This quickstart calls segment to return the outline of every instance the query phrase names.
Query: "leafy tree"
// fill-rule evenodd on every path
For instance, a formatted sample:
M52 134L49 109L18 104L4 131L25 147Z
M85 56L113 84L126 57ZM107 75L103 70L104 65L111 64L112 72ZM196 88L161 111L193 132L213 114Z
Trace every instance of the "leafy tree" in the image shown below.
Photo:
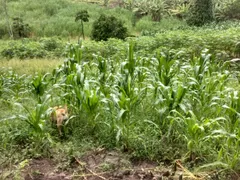
M84 29L83 22L88 22L89 20L89 15L87 10L84 10L80 11L76 14L75 21L76 22L80 20L81 21L81 25L82 31L83 39L85 39L84 33ZM80 36L79 37L80 39Z
M12 27L13 33L14 38L22 38L29 37L30 32L30 28L29 25L24 23L22 19L23 18L15 17L17 18L13 18L13 23Z
M108 38L112 38L125 39L127 35L127 28L123 26L123 22L117 19L116 17L112 16L107 16L103 14L95 21L94 20L91 36L93 40L99 41L104 40L105 42Z
M190 25L201 26L214 20L213 3L213 1L211 0L194 0L192 5L190 9L189 10L189 17L187 19L187 23Z
M168 6L165 0L141 0L143 1L139 1L135 2L134 6L135 6L134 10L133 10L135 14L135 18L136 18L142 15L150 15L153 21L160 21L165 13L166 14L167 14L167 10Z
M224 7L224 8L220 14L222 14L223 17L221 18L223 19L219 18L221 20L232 19L236 19L240 20L240 0L236 0L232 2L227 2Z

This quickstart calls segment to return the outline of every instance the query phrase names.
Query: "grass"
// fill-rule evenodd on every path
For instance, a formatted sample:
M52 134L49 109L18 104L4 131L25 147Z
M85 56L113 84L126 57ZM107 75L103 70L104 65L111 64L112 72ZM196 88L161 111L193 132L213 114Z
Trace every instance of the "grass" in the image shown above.
M112 9L97 5L98 4L90 4L79 1L77 2L67 1L65 0L36 1L25 0L20 2L16 1L12 1L8 2L8 7L9 15L11 19L15 17L21 17L25 23L29 24L31 28L31 37L49 37L53 36L70 37L75 37L79 35L80 29L80 23L75 23L75 16L77 12L83 10L87 10L90 16L89 22L84 23L85 35L90 37L92 27L92 23L104 12L108 15L112 15L122 20L127 28L130 35L134 35L139 33L143 30L169 29L173 27L186 26L186 23L179 20L173 18L169 18L166 20L164 20L160 23L155 23L149 20L149 17L144 17L141 21L137 23L136 28L132 26L132 18L133 14L131 11L117 7ZM0 34L4 39L8 38L5 25L5 19L1 19L0 22L4 34ZM3 11L0 11L0 15L4 17Z
M36 73L40 73L44 74L48 72L50 72L55 68L62 64L63 63L63 59L61 58L59 59L24 59L26 60L13 59L9 60L5 59L0 61L0 70L4 70L7 71L11 70L20 75L26 74L27 75L32 75Z
M83 10L87 9L90 15L89 22L84 24L86 36L90 36L92 23L99 17L102 12L116 16L123 20L130 31L132 29L130 20L132 15L132 13L126 10L120 9L109 9L95 5L90 5L86 3L73 3L69 1L60 0L56 1L47 1L35 2L27 0L20 3L17 1L12 1L8 3L9 15L11 18L16 17L20 17L27 23L31 26L32 30L32 35L37 37L54 36L60 36L65 37L78 36L80 28L80 23L75 23L75 16L77 12ZM4 25L4 19L0 23ZM118 15L121 13L121 16Z

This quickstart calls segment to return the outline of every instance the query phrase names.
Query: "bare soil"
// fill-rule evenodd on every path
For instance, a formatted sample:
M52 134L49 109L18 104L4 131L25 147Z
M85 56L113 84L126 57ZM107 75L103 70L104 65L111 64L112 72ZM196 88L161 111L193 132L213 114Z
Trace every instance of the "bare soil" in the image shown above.
M74 179L85 180L122 180L120 179L129 180L165 180L198 179L197 177L183 169L180 161L175 164L170 166L162 165L162 166L155 162L145 160L141 161L130 161L127 156L117 151L107 151L104 149L98 149L93 151L92 151L79 158L75 157L69 166L69 170L61 170L61 166L55 163L54 160L44 158L36 159L31 160L28 166L23 169L22 173L22 177L26 180L70 180Z
M108 151L104 149L98 149L91 151L80 157L73 157L67 164L67 165L55 158L44 158L32 159L25 162L29 162L24 165L20 172L14 171L3 179L16 179L16 173L17 175L17 179L32 180L123 180L185 180L214 180L227 179L236 180L240 179L239 173L235 173L231 175L222 177L215 171L203 173L194 174L184 167L180 160L173 163L159 163L147 160L130 160L127 154L124 154L118 151ZM0 175L0 179L4 176ZM20 165L16 165L17 168ZM1 167L0 172L1 174Z

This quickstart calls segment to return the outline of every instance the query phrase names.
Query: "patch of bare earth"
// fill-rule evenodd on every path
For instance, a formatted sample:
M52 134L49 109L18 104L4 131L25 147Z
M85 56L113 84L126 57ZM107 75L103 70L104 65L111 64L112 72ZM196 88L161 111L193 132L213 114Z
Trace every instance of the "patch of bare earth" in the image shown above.
M75 157L69 165L68 171L59 170L61 165L55 164L53 160L47 159L33 159L29 164L24 170L22 175L25 180L73 180L77 179L82 180L144 180L181 180L183 179L188 180L195 179L193 180L202 179L213 179L205 175L195 175L183 167L180 161L178 161L169 166L165 165L161 165L155 162L144 160L146 161L138 161L130 162L129 158L125 155L117 151L107 151L104 149L98 149L87 153L81 157Z
M56 166L56 165L52 160L48 159L33 159L25 169L23 172L23 176L25 180L69 180L72 178L64 172L61 172L57 171Z

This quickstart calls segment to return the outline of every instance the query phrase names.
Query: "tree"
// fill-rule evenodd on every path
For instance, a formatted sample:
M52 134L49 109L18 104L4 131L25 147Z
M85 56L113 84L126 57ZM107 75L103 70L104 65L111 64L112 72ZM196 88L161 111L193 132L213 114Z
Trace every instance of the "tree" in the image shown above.
M23 18L16 17L14 19L13 17L13 22L12 29L14 38L22 38L29 37L30 32L30 28L29 25L24 23L22 19Z
M76 14L75 21L76 22L80 20L81 22L81 26L82 32L81 30L83 37L84 40L85 38L84 33L84 29L83 22L88 22L89 20L89 15L87 10L84 10L80 11ZM80 35L79 38L80 40Z
M139 15L143 16L146 15L150 15L153 21L155 21L159 22L162 18L164 14L167 14L168 5L166 0L140 0L142 1L137 1L133 4L135 8L133 10L135 18L134 16L134 18L133 25L137 22L134 22L134 21L138 19Z
M93 24L91 36L93 40L99 41L103 40L105 41L109 39L107 38L112 38L125 39L127 35L127 28L123 26L123 22L117 19L116 17L112 16L107 16L103 14L96 20L95 20Z
M189 17L187 19L187 23L190 25L201 26L214 20L213 3L213 1L211 0L194 0L192 5L189 10Z

